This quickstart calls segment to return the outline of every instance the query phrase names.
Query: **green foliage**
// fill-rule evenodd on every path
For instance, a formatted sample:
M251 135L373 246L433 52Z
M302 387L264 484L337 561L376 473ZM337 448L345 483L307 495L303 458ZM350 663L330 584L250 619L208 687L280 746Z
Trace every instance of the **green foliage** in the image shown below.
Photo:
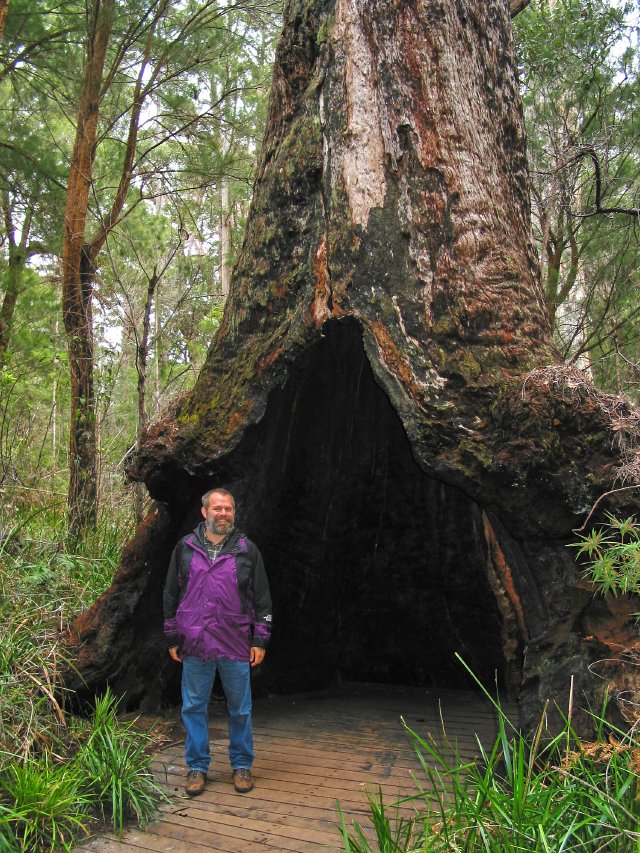
M67 664L60 640L70 618L82 607L91 604L111 581L124 542L130 537L130 525L103 521L93 536L87 538L78 551L68 554L61 545L65 540L65 516L58 506L42 506L17 509L12 526L5 529L0 552L0 851L23 851L68 850L96 819L108 819L119 832L130 816L142 822L148 818L162 794L150 774L150 737L117 717L117 701L109 691L97 700L90 720L70 720L64 710L59 673Z
M381 788L379 788L377 797L371 792L368 796L371 822L374 830L378 849L382 853L404 853L413 846L415 823L413 819L408 819L400 814L401 801L387 805L384 801ZM350 835L339 801L338 808L344 845L347 852L364 853L371 850L368 837L360 823L354 822L353 830L354 834Z
M401 853L467 851L471 853L499 853L615 850L619 853L635 853L640 842L640 742L634 729L628 733L608 728L603 717L594 717L601 738L590 744L580 739L567 718L562 731L553 738L545 737L544 712L535 735L529 739L515 730L498 703L494 702L498 717L498 734L490 751L478 742L479 759L464 762L443 729L444 743L441 747L433 738L425 738L408 728L425 777L417 793L385 806L380 795L370 798L370 817L377 841L373 847L363 827L356 822L351 830L341 818L344 849L353 853L369 853L373 851ZM410 819L403 816L410 805L415 815Z
M132 722L124 723L116 718L117 700L108 690L105 695L96 699L95 709L82 734L83 740L75 755L65 761L48 753L41 757L7 764L0 773L0 850L32 852L69 850L80 835L87 834L91 825L96 819L111 820L114 830L122 833L126 819L135 816L140 823L147 820L165 796L162 790L154 781L151 774L150 736L136 730Z
M621 520L608 512L608 522L603 526L579 537L580 541L569 546L577 549L577 559L585 556L589 559L585 564L583 574L597 589L602 594L640 594L640 528L634 516Z
M232 263L240 244L265 117L273 45L281 21L276 0L245 0L230 4L201 0L181 4L134 0L117 5L107 64L110 73L102 94L86 235L88 242L108 219L120 184L136 86L145 51L150 51L141 94L144 101L130 183L123 209L99 256L93 303L97 445L101 449L99 495L107 502L121 473L118 466L137 439L139 410L151 419L164 408L168 398L191 386L215 331L220 292L221 218L228 224L231 246L226 259ZM0 208L0 311L18 297L6 324L0 317L0 336L9 341L6 358L0 345L0 483L12 500L14 488L38 489L61 497L66 492L68 475L70 387L59 292L65 194L73 144L90 4L69 0L46 6L33 0L13 0L8 6L4 37L0 44ZM143 343L143 322L150 280L158 280L150 311L150 337ZM146 346L147 374L141 369L141 344ZM138 405L137 392L146 390L146 402Z
M54 763L50 757L39 760L28 760L23 764L15 763L6 767L0 776L0 851L32 851L36 853L47 851L70 850L73 840L86 832L91 801L81 790L81 778L74 768Z
M94 534L86 540L77 552L69 553L62 546L66 532L65 516L61 508L46 506L28 510L24 508L15 513L13 525L5 529L0 551L0 719L0 768L8 762L30 757L45 745L64 740L66 725L58 694L58 673L65 663L59 634L78 610L91 604L111 582L124 543L130 534L131 526L103 520Z
M137 730L132 722L126 723L119 721L116 716L118 701L108 689L104 696L96 699L95 708L90 721L88 738L76 755L73 766L80 776L79 787L84 797L98 809L102 818L111 820L114 830L122 833L126 819L134 816L140 823L144 823L156 809L159 800L166 797L161 789L153 779L151 772L150 737Z
M613 3L608 0L534 0L515 20L532 183L533 219L539 247L547 305L554 320L557 341L568 360L589 363L598 383L607 390L636 393L640 355L637 319L640 311L638 279L640 248L637 237L637 215L597 215L595 162L599 163L602 208L636 209L640 175L639 143L640 63L637 22L632 2Z

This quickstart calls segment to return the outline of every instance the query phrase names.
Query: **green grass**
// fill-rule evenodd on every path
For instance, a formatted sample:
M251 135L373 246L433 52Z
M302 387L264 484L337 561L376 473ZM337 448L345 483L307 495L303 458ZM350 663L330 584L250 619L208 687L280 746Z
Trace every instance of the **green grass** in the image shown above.
M91 803L80 789L80 778L74 767L55 764L49 757L39 760L29 759L25 762L8 765L0 776L0 850L21 851L43 851L68 850L75 839L87 832Z
M422 781L416 779L417 793L385 804L380 791L369 796L371 833L357 822L348 828L341 813L343 848L350 853L405 853L457 851L472 853L562 853L572 851L635 853L640 849L640 744L636 731L624 732L607 725L603 716L594 716L596 741L583 742L565 718L563 730L552 738L544 728L544 713L534 735L526 738L511 725L497 701L498 734L490 750L478 742L478 759L464 762L454 745L446 742L443 747L407 728L422 767ZM411 807L413 816L407 819L407 805Z
M117 700L108 690L104 696L97 699L91 720L88 738L76 755L75 764L82 778L80 789L92 802L103 820L110 820L115 831L122 832L126 818L134 817L140 824L146 822L156 808L159 800L165 797L163 791L154 781L151 772L150 737L137 730L133 723L120 722L117 717Z
M124 543L132 531L127 524L105 523L72 554L65 549L66 531L63 517L49 507L22 511L0 544L0 852L68 850L99 821L107 821L120 833L129 818L146 821L163 795L150 774L150 737L118 719L116 698L109 692L97 699L94 712L88 721L70 717L65 711L59 674L67 663L60 637L75 613L92 603L110 584Z
M87 722L76 721L72 728L76 739L80 742L75 754L62 757L49 752L39 757L5 764L0 776L0 851L48 851L67 850L98 821L110 821L114 831L122 833L126 820L133 817L142 824L151 816L161 799L166 798L162 790L153 779L151 772L151 736L138 731L132 723L117 720L117 699L108 690L104 696L96 699L95 710Z

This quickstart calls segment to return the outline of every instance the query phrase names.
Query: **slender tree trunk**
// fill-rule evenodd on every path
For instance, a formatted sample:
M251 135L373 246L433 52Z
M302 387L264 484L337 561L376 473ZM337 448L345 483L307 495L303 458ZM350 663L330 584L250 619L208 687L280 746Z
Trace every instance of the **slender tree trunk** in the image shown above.
M120 179L111 208L101 222L98 232L90 239L86 236L88 212L101 99L103 95L105 65L115 10L115 0L94 0L90 7L88 41L77 120L76 136L70 165L65 212L62 261L63 314L69 354L71 383L70 450L70 471L68 501L69 519L69 534L72 541L82 538L85 530L95 525L97 514L97 440L93 372L92 292L96 269L96 259L122 212L130 185L135 154L140 116L145 97L143 84L153 36L153 26L149 32L145 54L141 63L133 97Z
M156 291L154 318L154 362L153 369L154 391L154 405L156 412L160 405L161 394L160 375L161 344L160 297L160 289L158 284Z
M230 265L231 249L231 225L230 221L231 213L229 205L229 177L224 175L221 182L220 195L221 212L220 217L220 272L221 294L225 300L229 293L231 269Z
M9 258L6 282L6 287L0 311L0 367L5 363L12 332L16 306L27 258L27 246L29 237L32 209L28 210L23 221L20 240L16 243L15 227L11 213L9 198L5 198L3 205L3 211L9 251Z
M8 0L0 0L0 43L3 38L5 25L8 9Z
M147 410L147 373L152 310L157 286L159 281L157 266L149 279L143 317L142 334L136 345L136 366L138 378L137 385L138 416L137 435L137 444L140 445L149 420ZM136 523L140 523L143 517L145 489L143 483L134 483L134 510Z
M95 406L93 370L94 366L92 311L92 286L94 274L94 258L85 237L103 77L116 0L96 0L90 7L90 26L74 144L69 173L65 211L62 260L62 287L63 315L69 355L71 404L69 461L70 467L68 501L70 539L79 540L86 529L95 525L97 510L97 472Z
M51 447L52 472L56 472L58 467L58 459L59 455L58 444L58 419L59 415L58 390L59 385L57 372L59 365L59 358L56 356L54 363L55 372L53 377L52 388L52 414ZM55 325L55 339L58 340L59 326L59 320L56 316Z

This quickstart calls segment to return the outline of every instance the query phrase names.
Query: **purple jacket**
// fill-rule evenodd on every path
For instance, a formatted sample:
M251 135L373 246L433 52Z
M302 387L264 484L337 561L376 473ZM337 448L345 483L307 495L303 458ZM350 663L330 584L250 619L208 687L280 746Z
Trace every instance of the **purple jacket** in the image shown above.
M271 628L271 601L268 583L261 555L254 543L238 532L234 531L215 560L211 562L204 539L204 526L202 522L192 533L182 538L175 547L171 557L163 595L164 631L169 647L179 645L181 656L194 656L204 660L221 659L249 661L250 646L266 647Z

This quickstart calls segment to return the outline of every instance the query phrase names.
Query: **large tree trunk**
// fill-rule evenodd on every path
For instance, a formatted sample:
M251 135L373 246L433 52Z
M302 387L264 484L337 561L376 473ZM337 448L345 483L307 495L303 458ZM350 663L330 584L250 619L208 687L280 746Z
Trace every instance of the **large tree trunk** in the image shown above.
M523 124L518 102L508 3L476 0L290 0L275 65L268 126L244 247L235 271L223 322L194 391L148 431L134 471L160 503L127 551L113 587L76 625L83 643L77 662L90 690L108 679L133 702L171 697L177 672L164 656L161 634L160 593L172 544L198 517L198 496L215 483L230 486L238 500L243 526L264 550L275 599L275 640L263 673L272 690L313 688L340 678L455 685L466 683L456 652L488 683L495 676L519 697L523 723L532 725L546 697L565 705L570 690L593 701L610 678L623 672L617 663L598 681L588 669L599 658L613 659L635 634L620 627L632 605L613 614L583 586L568 545L597 495L611 487L616 459L612 447L611 405L561 365L551 340L531 238Z

